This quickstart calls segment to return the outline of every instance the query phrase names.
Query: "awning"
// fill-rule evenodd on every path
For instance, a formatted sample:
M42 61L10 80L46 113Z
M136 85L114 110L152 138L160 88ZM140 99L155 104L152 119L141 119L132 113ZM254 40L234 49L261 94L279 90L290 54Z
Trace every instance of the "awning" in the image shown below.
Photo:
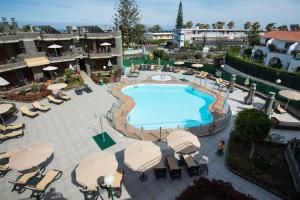
M43 57L37 57L39 58L35 58L25 59L25 61L28 67L34 67L39 66L51 64L50 63L48 59L49 58Z

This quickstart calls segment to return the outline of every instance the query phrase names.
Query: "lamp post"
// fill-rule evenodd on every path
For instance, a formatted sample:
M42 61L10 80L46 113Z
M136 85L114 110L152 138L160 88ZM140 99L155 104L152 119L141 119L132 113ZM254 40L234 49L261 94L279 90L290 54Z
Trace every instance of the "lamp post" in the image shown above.
M113 196L112 185L114 181L114 177L113 175L109 175L104 178L104 183L108 188L108 195L109 199L111 197L112 200L114 199Z

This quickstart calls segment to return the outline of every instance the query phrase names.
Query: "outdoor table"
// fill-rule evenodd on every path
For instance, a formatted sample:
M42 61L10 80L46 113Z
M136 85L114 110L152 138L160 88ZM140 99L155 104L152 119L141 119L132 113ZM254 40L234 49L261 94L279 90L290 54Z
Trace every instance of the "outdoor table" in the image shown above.
M171 156L170 156L168 157L167 158L168 165L171 171L172 170L177 170L181 169L178 164L178 162L175 157Z
M183 156L185 162L188 168L197 166L197 164L194 160L192 156Z

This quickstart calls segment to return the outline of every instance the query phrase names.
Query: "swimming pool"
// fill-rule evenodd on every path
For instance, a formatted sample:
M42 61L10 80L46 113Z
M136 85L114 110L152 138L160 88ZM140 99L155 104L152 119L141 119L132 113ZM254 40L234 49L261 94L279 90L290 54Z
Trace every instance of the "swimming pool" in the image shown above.
M143 127L146 130L155 130L161 127L164 129L169 128L177 128L178 126L188 128L210 123L214 119L208 108L216 100L212 96L196 89L188 85L180 84L140 84L135 86L128 86L122 89L123 93L133 98L136 104L132 111L128 114L127 119L129 124L137 128Z

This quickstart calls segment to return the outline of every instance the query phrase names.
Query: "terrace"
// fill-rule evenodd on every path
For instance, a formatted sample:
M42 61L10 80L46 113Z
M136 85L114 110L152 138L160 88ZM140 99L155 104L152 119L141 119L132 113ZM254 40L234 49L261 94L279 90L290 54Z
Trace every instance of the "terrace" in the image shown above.
M54 159L47 167L47 169L57 169L62 170L63 174L61 178L50 185L50 187L46 190L45 199L57 198L62 199L83 199L83 195L79 190L78 184L75 179L74 171L82 159L95 152L101 151L94 141L92 137L101 132L99 120L95 115L105 115L111 108L113 103L117 102L116 98L112 96L109 92L112 86L108 85L101 87L93 83L91 79L83 73L83 77L86 83L91 87L94 92L77 97L73 91L64 92L73 99L60 105L49 104L45 99L40 102L52 109L47 113L41 113L38 117L31 119L23 116L19 113L16 114L17 118L10 119L9 122L21 122L26 124L25 133L24 137L6 141L0 145L0 152L4 152L16 148L20 148L27 144L38 141L43 141L51 143L54 149ZM105 151L115 154L119 163L119 167L126 170L121 199L173 199L180 194L182 190L193 183L194 178L189 177L185 170L182 172L182 179L173 181L169 178L161 180L155 180L153 169L146 172L149 178L147 182L140 182L138 178L140 174L125 167L123 160L124 156L123 152L125 148L137 140L126 137L111 127L106 119L103 124L103 128L116 143ZM225 166L224 157L220 157L215 154L217 146L220 140L228 141L235 117L238 112L245 108L262 107L264 100L255 96L255 104L248 106L243 103L243 98L248 94L237 88L230 96L228 102L231 107L233 116L229 126L219 134L199 138L201 145L199 152L194 158L199 160L206 155L209 159L208 165L209 169L208 178L220 179L230 182L238 191L249 194L258 199L281 199L281 198L246 180L230 172ZM0 178L0 188L1 198L6 199L21 199L30 197L30 191L28 190L21 194L15 192L11 192L12 186L8 181L16 180L19 174L15 171L10 171L4 177ZM193 76L187 76L180 73L169 73L178 80L184 78L199 85L201 81ZM172 151L168 147L165 141L155 142L161 149L164 155L171 155ZM288 114L274 114L278 119L286 121L297 122L298 120ZM157 72L147 71L141 73L138 80L142 81L147 79L151 76L157 74ZM287 137L297 136L296 132L292 131L280 131L281 134ZM207 80L206 86L212 88L216 88L213 80ZM108 199L106 192L101 192L102 199ZM31 107L31 104L17 103L17 107L24 105ZM273 134L277 130L272 130Z

